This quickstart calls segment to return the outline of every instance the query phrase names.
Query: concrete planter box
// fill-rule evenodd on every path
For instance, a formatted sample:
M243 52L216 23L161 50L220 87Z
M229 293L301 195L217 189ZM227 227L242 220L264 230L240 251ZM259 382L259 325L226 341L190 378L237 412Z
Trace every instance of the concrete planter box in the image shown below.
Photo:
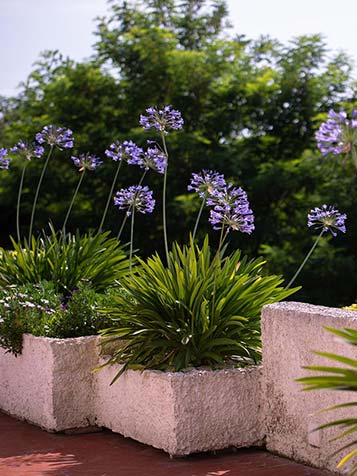
M95 426L108 428L123 435L164 450L171 455L186 455L194 452L223 449L231 446L244 447L261 445L264 437L262 426L261 367L251 367L243 369L209 370L194 370L176 373L155 371L127 371L110 387L110 383L118 370L118 366L109 366L96 373L91 371L104 362L99 353L99 338L95 336L69 339L56 339L24 335L22 354L17 357L0 349L0 410L54 432L83 429L93 430Z
M195 369L185 372L138 371L128 370L110 387L110 383L120 368L118 365L108 366L96 373L91 371L105 362L99 352L99 336L70 339L53 339L24 335L23 355L16 357L0 349L0 408L10 414L38 425L49 431L60 431L97 426L104 427L177 456L230 447L246 447L266 444L268 450L308 464L333 471L341 455L331 456L341 442L328 442L339 431L333 428L312 433L313 429L331 419L350 416L352 412L344 410L337 413L318 413L321 409L344 402L357 400L357 394L337 391L304 392L295 379L308 375L303 366L327 364L323 358L313 355L312 350L318 350L345 355L355 359L357 350L326 333L322 326L341 328L348 327L357 329L357 312L291 302L285 302L264 306L262 316L263 366L218 370Z
M94 336L69 339L56 339L23 335L23 353L17 357L0 349L0 409L12 415L35 424L49 431L62 431L77 428L82 428L95 425L94 400L93 386L94 382L91 370L96 366L98 359L97 343L99 338Z
M171 455L180 456L202 451L217 450L229 447L245 447L262 445L264 437L262 426L262 405L261 384L262 368L257 366L243 369L205 370L196 369L185 372L135 371L127 370L112 386L108 386L120 368L115 365L106 367L96 375L96 412L98 424L108 428L123 435L163 450Z
M357 312L293 302L284 302L265 306L262 315L263 367L263 392L266 396L264 412L264 422L267 449L295 460L336 472L336 464L346 452L333 456L333 452L352 439L350 438L331 443L330 440L343 430L335 428L313 431L318 426L332 420L356 416L355 408L321 413L322 409L349 401L357 401L357 393L341 391L302 391L302 385L296 382L297 378L314 374L302 368L306 366L317 365L338 366L327 359L313 354L316 350L338 354L357 359L357 350L322 328L326 326L342 329L346 327L357 329Z

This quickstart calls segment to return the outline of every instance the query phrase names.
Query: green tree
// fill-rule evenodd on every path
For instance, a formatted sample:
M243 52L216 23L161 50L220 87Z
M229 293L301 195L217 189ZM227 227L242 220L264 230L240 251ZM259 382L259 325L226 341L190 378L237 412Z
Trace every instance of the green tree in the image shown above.
M146 141L156 137L138 127L139 115L150 105L172 104L181 111L185 121L184 133L169 135L170 163L168 182L170 240L185 240L193 226L200 201L186 191L190 174L205 168L216 169L247 190L256 218L256 231L252 237L234 234L230 237L231 248L241 247L250 254L265 253L274 272L282 272L289 280L313 240L306 226L306 215L310 208L329 202L348 214L348 236L322 244L301 277L304 287L300 298L327 304L348 303L354 299L357 282L351 271L357 256L352 243L356 234L355 190L353 174L339 166L334 170L323 164L315 146L314 134L329 108L352 107L356 99L349 58L342 53L331 58L320 35L302 36L284 45L267 36L254 41L238 35L231 36L225 1L195 0L169 1L153 0L149 2L120 0L112 3L109 15L98 20L94 55L89 62L76 63L56 52L48 52L41 56L17 97L0 101L0 137L2 146L11 146L20 138L31 138L43 125L51 123L72 128L76 138L76 152L91 152L103 156L105 150L114 139L131 139L146 148ZM49 217L55 222L61 223L77 177L70 160L54 156L40 200L37 228L45 227ZM97 227L116 165L107 159L104 165L84 183L68 227L73 230L80 224L83 229ZM18 165L15 160L11 172L3 172L0 190L2 242L6 242L7 232L14 234L14 206L19 176ZM136 241L141 254L148 254L162 245L160 209L156 213L137 222L138 237ZM41 162L33 160L28 169L22 212L25 224ZM137 183L141 172L136 167L122 167L120 187ZM112 207L105 226L116 234L123 216ZM151 174L148 179L160 204L161 176ZM321 278L330 290L327 303L321 292ZM209 229L206 210L199 238ZM341 273L346 273L348 285L341 283ZM212 240L218 239L212 231ZM124 242L129 236L124 232Z

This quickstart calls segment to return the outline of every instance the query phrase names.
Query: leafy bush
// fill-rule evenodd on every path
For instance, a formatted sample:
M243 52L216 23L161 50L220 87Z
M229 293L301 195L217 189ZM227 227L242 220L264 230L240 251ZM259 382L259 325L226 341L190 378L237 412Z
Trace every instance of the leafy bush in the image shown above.
M25 242L24 246L12 240L13 250L0 249L0 286L31 284L37 284L44 281L52 282L57 292L66 294L77 288L82 280L86 280L90 283L93 289L100 292L115 284L117 280L126 274L129 268L129 262L123 248L115 238L108 238L109 232L98 234L88 234L81 235L78 230L76 234L56 233L52 227L49 235L44 234L38 238L32 236L31 243Z
M100 329L110 324L108 317L99 313L98 308L110 304L112 290L105 293L97 293L86 283L82 283L80 288L65 297L56 292L54 283L43 282L34 285L30 284L19 286L11 286L1 291L0 296L0 346L17 355L22 352L22 335L27 332L37 336L41 336L62 338L83 336L97 334Z
M157 254L145 261L139 259L140 266L135 274L120 282L127 292L114 297L114 306L105 309L115 323L112 327L103 331L104 343L117 342L117 347L108 363L120 362L125 364L116 378L128 367L181 370L190 366L212 366L225 364L229 359L256 361L260 359L260 313L263 305L281 300L293 293L296 289L284 290L280 285L283 280L276 276L263 276L261 273L264 262L260 259L249 261L238 251L224 258L221 252L212 257L207 238L201 249L191 241L190 245L181 247L175 243L170 253L169 266L165 266L161 259Z
M301 378L297 380L307 386L303 390L320 390L324 389L350 391L357 392L357 359L349 358L339 355L323 352L314 352L318 355L328 358L334 363L343 364L343 367L339 366L310 366L305 368L312 371L323 372L325 374ZM337 427L343 430L334 440L341 439L348 436L352 436L357 430L357 418L350 417L331 421L316 428L321 429L331 427ZM342 338L350 345L357 346L357 330L351 329L338 330L333 328L324 327L330 332ZM330 411L340 409L357 407L357 402L352 402L344 403L325 409L325 411ZM341 459L337 467L340 468L357 455L357 449L354 449ZM340 452L357 445L357 439L356 438L341 447ZM357 474L357 462L351 467L351 475Z

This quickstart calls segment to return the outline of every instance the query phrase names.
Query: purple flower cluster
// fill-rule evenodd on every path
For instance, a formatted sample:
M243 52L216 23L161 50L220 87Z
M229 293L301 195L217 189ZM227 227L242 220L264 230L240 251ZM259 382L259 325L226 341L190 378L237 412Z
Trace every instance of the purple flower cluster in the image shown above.
M320 229L324 232L330 231L333 236L337 236L337 231L346 232L345 221L347 217L346 214L342 214L331 205L324 204L321 208L315 207L317 208L312 209L308 215L308 226Z
M20 140L15 146L10 149L11 153L24 157L27 160L31 160L31 158L41 158L44 152L44 147L35 143L30 143Z
M150 107L146 109L147 115L140 115L140 123L144 130L149 130L150 128L154 128L158 131L167 134L167 130L178 130L182 129L184 121L181 115L180 111L173 109L171 105L162 107L164 108L160 109L156 107Z
M155 200L152 196L153 192L149 190L148 186L142 186L138 185L136 186L131 186L126 189L122 189L116 193L114 199L114 203L119 209L123 210L127 210L126 215L130 216L133 210L137 210L139 212L144 214L148 213L152 213L155 205Z
M60 150L66 149L73 148L74 144L74 139L71 131L72 130L60 127L58 128L52 125L44 127L41 132L36 134L36 140L41 144L48 143L51 147L56 146Z
M167 157L159 148L155 146L156 147L149 147L145 153L142 160L144 164L140 166L143 167L147 170L150 168L163 175L167 166Z
M152 169L161 174L164 173L167 163L167 156L157 147L149 147L146 152L132 141L125 141L121 143L118 140L110 145L108 149L104 153L115 161L127 161L128 164L132 165L136 165L147 170Z
M84 171L85 170L93 170L100 166L103 163L99 158L92 155L88 153L84 154L80 154L78 157L72 156L71 158L73 161L76 167L78 167L80 172Z
M7 157L8 153L7 149L5 148L0 148L0 169L8 169L10 164L10 158Z
M221 190L217 189L212 191L210 196L207 200L207 205L214 207L210 212L210 216L209 220L215 230L219 230L223 227L227 227L227 230L231 229L245 233L251 234L254 229L254 216L250 206L246 192L241 187L237 188L230 184L229 184Z
M226 186L226 182L223 174L219 174L218 172L210 170L203 170L199 173L193 173L190 183L187 188L190 191L194 191L198 193L201 198L206 198L217 189L222 189Z
M130 164L135 165L140 161L143 154L143 149L139 147L132 141L125 141L121 143L120 141L116 141L109 146L109 147L105 152L106 156L110 158L115 161L126 161Z
M357 145L357 112L355 109L352 113L352 118L349 120L345 111L336 112L331 109L328 114L328 118L326 122L322 123L316 134L317 145L322 154L325 155L330 153L336 155L343 153L349 153L353 145Z

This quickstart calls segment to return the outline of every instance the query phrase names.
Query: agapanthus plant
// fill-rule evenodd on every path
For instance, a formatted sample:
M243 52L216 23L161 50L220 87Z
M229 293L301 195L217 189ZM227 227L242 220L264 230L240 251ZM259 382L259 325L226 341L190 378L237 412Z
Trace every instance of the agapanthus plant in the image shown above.
M140 124L143 126L144 130L149 130L150 128L154 128L161 133L167 134L169 130L178 130L182 129L184 122L180 111L173 109L171 105L167 105L160 109L156 107L150 107L146 109L146 114L140 116Z
M36 134L36 139L39 144L47 144L52 147L56 147L60 150L73 148L74 144L73 132L70 129L62 127L57 127L53 125L43 127L42 131Z
M209 170L203 170L199 173L193 173L191 178L190 183L187 188L190 191L195 191L199 196L202 200L194 228L192 236L193 240L195 240L199 222L207 199L214 191L218 191L222 189L226 186L226 182L224 176L215 171Z
M357 110L353 110L350 119L345 111L336 112L333 110L329 110L327 122L322 123L316 134L317 145L322 154L326 155L330 154L335 155L351 155L354 166L357 170Z
M36 190L31 214L29 231L28 240L30 242L32 235L33 224L39 193L41 187L45 172L47 168L50 158L55 147L62 151L64 149L69 149L73 148L74 144L74 139L71 130L66 128L50 125L44 127L41 132L36 134L36 139L39 144L48 144L50 147L46 160L43 167Z
M166 165L164 173L163 188L163 220L164 242L166 257L168 263L169 261L169 253L167 233L166 202L167 176L167 168L169 157L165 137L168 133L169 130L178 130L182 129L184 122L182 117L180 111L173 109L171 105L167 105L160 109L156 107L150 107L146 109L146 114L140 116L140 124L143 126L144 130L149 130L152 128L156 129L160 134L164 153L166 157Z
M132 267L133 243L134 235L134 222L135 210L143 214L152 213L155 205L155 200L153 197L153 192L146 186L136 185L138 186L132 186L126 189L122 189L115 194L114 203L120 210L126 210L126 217L131 216L130 250L130 272Z
M321 231L320 233L293 277L288 284L287 289L291 286L299 274L314 251L320 240L323 234L330 232L335 237L338 231L344 233L346 232L345 220L347 219L347 215L341 213L331 205L324 204L320 207L313 208L308 215L308 219L307 226Z

